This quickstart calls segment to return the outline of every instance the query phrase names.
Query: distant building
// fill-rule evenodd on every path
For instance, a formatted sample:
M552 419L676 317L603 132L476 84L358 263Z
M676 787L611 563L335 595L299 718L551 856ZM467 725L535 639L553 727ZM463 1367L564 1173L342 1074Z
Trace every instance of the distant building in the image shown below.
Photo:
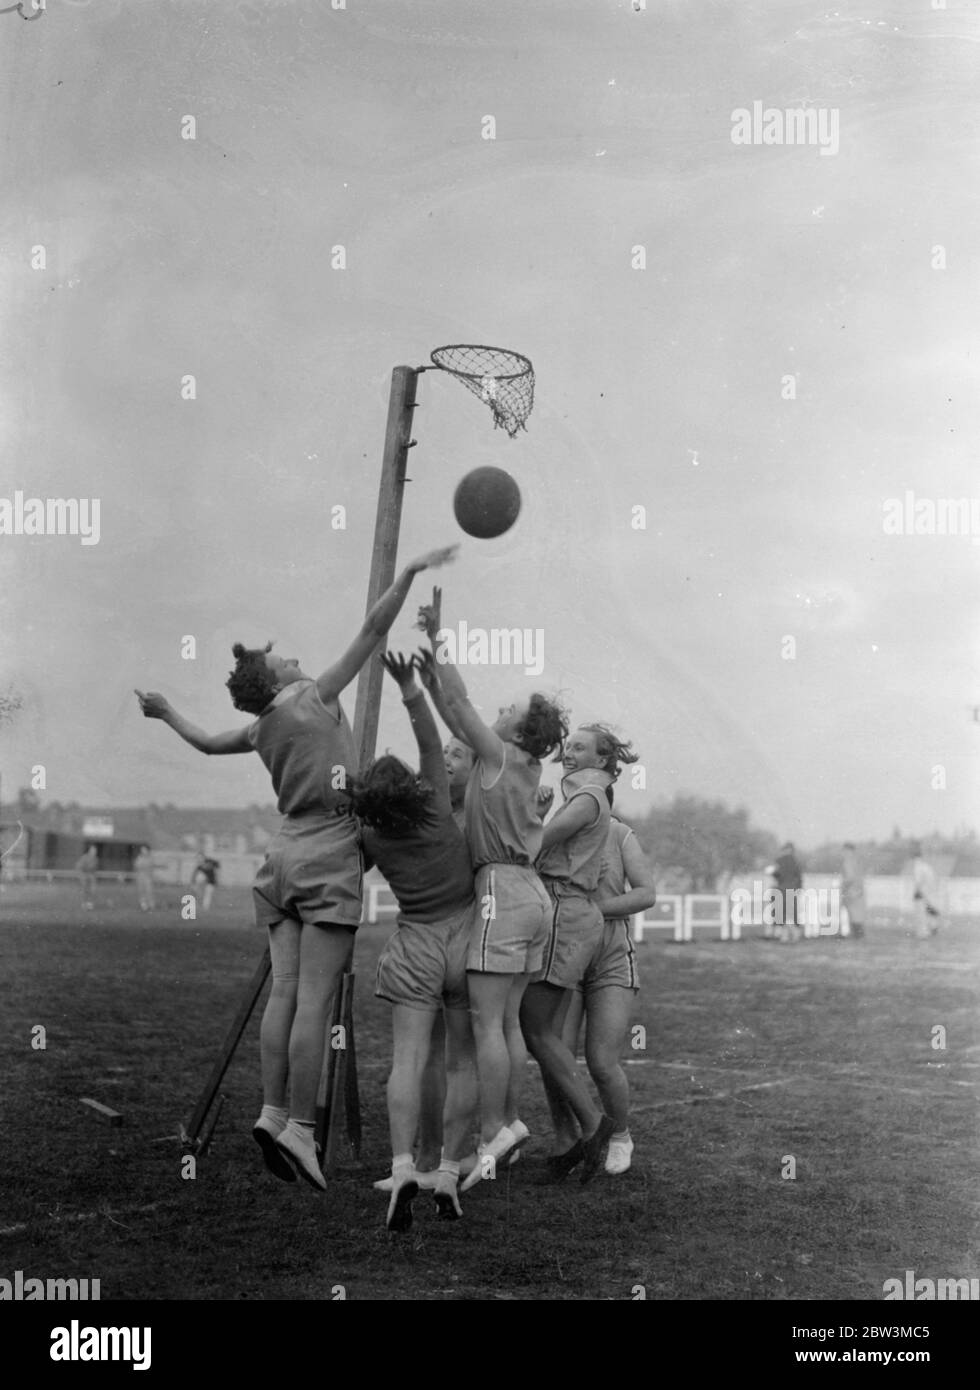
M145 807L90 807L21 797L17 803L0 809L0 825L5 826L4 843L23 825L23 841L17 859L18 867L29 870L70 871L89 843L97 846L100 872L132 872L136 855L143 844L158 852L206 853L218 859L259 855L282 823L276 807L220 808L184 808L153 803Z

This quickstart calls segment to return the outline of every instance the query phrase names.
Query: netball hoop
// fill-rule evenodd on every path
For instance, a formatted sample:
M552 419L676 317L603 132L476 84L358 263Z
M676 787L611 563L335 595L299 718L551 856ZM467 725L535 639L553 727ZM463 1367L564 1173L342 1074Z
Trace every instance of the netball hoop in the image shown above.
M458 344L440 347L431 352L431 361L435 367L451 374L490 408L495 426L503 428L512 439L524 428L533 407L535 380L533 365L529 359L520 353L490 346Z

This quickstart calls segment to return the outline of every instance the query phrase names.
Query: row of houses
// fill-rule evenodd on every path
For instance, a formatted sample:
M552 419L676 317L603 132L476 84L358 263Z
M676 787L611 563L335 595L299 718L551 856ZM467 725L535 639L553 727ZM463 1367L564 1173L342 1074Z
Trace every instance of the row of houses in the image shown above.
M282 820L274 806L241 808L181 808L173 805L90 809L74 804L47 803L43 808L22 796L17 804L0 807L0 849L4 878L13 879L45 873L59 875L70 871L89 844L97 848L100 873L128 874L142 845L151 848L161 879L186 880L185 865L193 866L200 854L219 859L232 875L222 874L225 882L248 882Z

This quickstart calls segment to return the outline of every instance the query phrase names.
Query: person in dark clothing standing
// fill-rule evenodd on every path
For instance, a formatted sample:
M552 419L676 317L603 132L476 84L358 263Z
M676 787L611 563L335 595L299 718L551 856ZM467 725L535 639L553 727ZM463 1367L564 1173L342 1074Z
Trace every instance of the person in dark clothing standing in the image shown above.
M774 877L782 908L782 930L780 938L784 944L796 943L801 935L797 914L798 905L797 894L802 888L802 870L792 842L787 841L782 847L774 865Z

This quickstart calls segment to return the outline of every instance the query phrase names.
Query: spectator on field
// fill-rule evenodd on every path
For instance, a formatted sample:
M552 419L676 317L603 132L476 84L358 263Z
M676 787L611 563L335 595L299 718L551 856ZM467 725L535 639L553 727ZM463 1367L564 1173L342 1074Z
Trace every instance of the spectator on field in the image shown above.
M864 890L864 878L856 847L853 842L846 842L842 848L842 865L840 879L841 906L847 910L850 935L855 941L864 937L864 926L866 905Z
M94 845L89 845L75 864L75 870L79 875L83 910L93 910L95 905L94 901L96 882L96 874L98 866L98 851Z
M799 940L801 934L797 919L797 894L802 888L802 871L792 842L786 841L782 847L773 867L777 894L777 903L782 907L782 927L779 937L784 944L793 944Z
M152 910L155 906L153 875L153 861L149 846L142 845L134 861L134 866L140 907L142 911Z
M935 872L931 865L924 859L921 845L915 842L911 847L912 858L910 867L914 888L913 896L916 913L916 931L919 938L926 939L937 934L941 921L938 905L938 886Z
M201 855L193 876L193 886L202 890L202 909L206 911L210 909L217 880L217 872L220 867L220 862L208 856Z

